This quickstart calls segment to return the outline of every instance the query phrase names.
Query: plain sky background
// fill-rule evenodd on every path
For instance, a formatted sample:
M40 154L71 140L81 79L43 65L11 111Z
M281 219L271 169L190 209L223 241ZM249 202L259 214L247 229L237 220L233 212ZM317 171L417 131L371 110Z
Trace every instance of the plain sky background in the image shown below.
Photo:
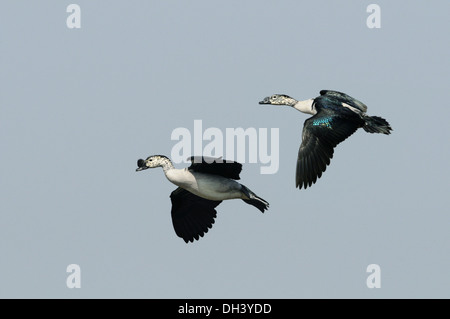
M450 298L449 123L448 93L450 80L449 1L182 1L2 1L0 8L0 298ZM176 236L171 223L169 194L176 187L166 180L161 169L135 173L136 159L155 154L169 154L176 142L169 139L174 128L183 127L193 130L194 119L202 119L204 128L280 128L280 169L276 175L260 175L260 164L244 163L240 181L271 204L265 215L239 200L222 202L213 228L201 240L189 245ZM295 189L295 167L303 123L308 116L287 107L259 106L258 101L274 93L285 93L299 100L315 97L322 88L342 91L368 104L368 113L386 118L394 129L392 136L368 134L361 129L337 147L330 167L312 188ZM73 2L81 6L81 29L66 28L66 7ZM66 288L66 267L73 263L81 266L81 289ZM381 6L381 29L368 29L366 8L371 2ZM366 266L375 263L381 266L381 289L368 289Z

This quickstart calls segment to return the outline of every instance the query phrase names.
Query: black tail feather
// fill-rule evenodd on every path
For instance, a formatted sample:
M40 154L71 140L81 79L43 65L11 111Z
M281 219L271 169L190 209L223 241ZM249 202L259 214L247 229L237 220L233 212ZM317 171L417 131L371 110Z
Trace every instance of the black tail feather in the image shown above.
M389 123L383 118L376 116L366 116L364 117L365 123L363 127L363 128L366 132L373 133L382 133L388 135L391 133L392 129Z
M260 197L258 196L249 189L246 186L242 185L242 190L244 193L249 199L243 199L243 201L257 208L263 213L264 213L264 211L268 209L269 205L269 203Z

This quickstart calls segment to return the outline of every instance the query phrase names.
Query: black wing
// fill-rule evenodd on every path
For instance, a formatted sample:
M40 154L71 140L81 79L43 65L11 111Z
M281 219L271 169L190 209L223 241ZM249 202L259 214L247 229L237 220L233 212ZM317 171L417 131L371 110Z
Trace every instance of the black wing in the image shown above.
M187 244L189 241L193 242L204 236L212 226L214 224L217 213L215 209L222 201L214 201L205 199L195 195L184 189L179 187L171 193L170 198L171 198L172 206L171 213L173 226L177 236L182 237Z
M198 172L217 175L224 177L233 179L238 180L240 179L239 175L242 169L242 164L232 161L225 160L221 158L217 158L196 156L192 156L190 159L192 163L188 169L193 171Z
M320 95L328 98L332 101L336 101L336 100L340 103L345 103L360 110L360 111L364 113L367 112L367 107L365 104L358 100L344 93L336 91L328 90L320 90Z
M324 110L321 111L305 121L302 136L302 141L298 155L296 173L296 187L300 188L304 187L305 189L313 184L322 174L330 163L330 160L333 156L335 146L354 133L362 124L354 119L341 118Z

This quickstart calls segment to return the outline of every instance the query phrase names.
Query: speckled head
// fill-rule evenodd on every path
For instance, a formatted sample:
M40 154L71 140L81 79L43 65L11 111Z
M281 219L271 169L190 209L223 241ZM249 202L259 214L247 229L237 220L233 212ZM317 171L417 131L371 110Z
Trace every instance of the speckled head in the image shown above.
M294 99L287 95L283 94L274 94L274 95L267 97L265 97L261 102L260 100L259 104L281 105L285 105L292 106L296 104L297 100Z
M137 162L138 169L137 167L136 171L141 171L150 168L160 167L165 165L168 163L170 163L170 159L167 157L163 155L153 155L148 157L144 160L140 158Z

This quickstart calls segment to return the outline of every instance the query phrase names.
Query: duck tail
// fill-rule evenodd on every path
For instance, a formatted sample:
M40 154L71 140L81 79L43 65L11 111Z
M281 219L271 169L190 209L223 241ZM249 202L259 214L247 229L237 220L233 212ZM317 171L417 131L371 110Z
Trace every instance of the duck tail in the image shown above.
M383 118L376 116L364 116L363 118L365 122L363 128L366 132L373 133L382 133L388 135L391 133L392 129L389 123Z
M264 213L264 211L268 209L269 205L269 203L260 197L258 196L245 186L241 184L242 188L242 191L248 199L243 199L243 201L250 205L254 206L258 209L263 213Z

